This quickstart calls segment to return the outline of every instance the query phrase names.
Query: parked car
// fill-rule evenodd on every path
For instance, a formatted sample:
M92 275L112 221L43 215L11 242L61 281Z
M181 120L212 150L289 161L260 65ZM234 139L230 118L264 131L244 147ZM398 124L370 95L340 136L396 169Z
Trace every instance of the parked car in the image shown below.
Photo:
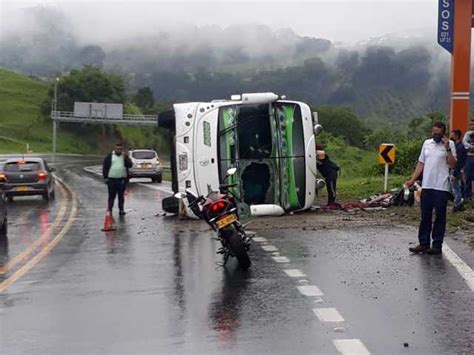
M12 203L14 196L26 196L41 195L46 202L55 197L55 179L52 173L56 170L49 166L46 160L42 158L37 158L27 157L29 158L11 159L6 160L1 175L5 181L3 185L3 192L8 201Z
M151 178L151 181L161 183L162 181L162 167L160 162L156 151L147 149L137 149L129 151L129 155L133 163L133 167L129 169L130 178Z
M0 173L0 238L6 236L7 234L7 219L8 221L7 214L7 210L3 192L2 187L4 182L1 177L2 173Z

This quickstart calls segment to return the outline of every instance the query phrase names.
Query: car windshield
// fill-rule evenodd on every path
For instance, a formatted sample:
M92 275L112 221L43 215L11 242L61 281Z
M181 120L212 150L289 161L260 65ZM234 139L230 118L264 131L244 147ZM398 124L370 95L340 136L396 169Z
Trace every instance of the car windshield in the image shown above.
M4 171L7 172L22 172L33 171L37 171L41 169L40 163L36 162L13 162L11 163L7 163L4 167Z
M136 159L153 159L157 157L155 152L153 151L137 151L132 153L132 157Z

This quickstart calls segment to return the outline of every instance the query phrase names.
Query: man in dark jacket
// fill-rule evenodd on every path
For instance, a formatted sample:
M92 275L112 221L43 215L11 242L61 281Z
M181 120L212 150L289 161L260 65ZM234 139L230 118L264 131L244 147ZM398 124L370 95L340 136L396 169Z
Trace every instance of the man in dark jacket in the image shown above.
M453 212L456 212L464 210L463 205L463 193L464 187L462 181L462 175L467 155L467 152L463 144L462 139L462 134L459 129L451 130L451 139L455 144L457 160L457 163L455 168L451 170L450 179L451 185L451 189L454 196L454 203Z
M129 168L131 168L133 164L127 153L124 150L123 144L119 142L115 146L114 151L106 156L103 163L103 177L108 186L108 209L111 214L116 196L118 195L119 214L122 216L126 214L124 210L124 194L129 178Z
M336 191L339 168L337 164L330 160L329 156L325 153L323 145L316 145L317 155L317 168L325 180L328 194L328 201L327 208L336 208Z

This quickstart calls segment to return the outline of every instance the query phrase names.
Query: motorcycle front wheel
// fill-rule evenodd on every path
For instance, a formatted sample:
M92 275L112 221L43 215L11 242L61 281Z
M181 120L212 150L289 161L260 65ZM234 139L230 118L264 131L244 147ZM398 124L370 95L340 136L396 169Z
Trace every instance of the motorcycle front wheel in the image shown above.
M234 226L230 226L222 231L222 237L227 241L229 248L234 256L236 257L239 263L240 268L246 270L251 266L251 262L244 244L241 238L238 234Z

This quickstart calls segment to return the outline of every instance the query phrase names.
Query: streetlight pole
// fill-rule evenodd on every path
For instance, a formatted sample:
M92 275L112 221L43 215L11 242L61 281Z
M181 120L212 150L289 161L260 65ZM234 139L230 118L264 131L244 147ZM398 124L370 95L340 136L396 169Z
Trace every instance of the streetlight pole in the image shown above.
M54 157L56 155L57 145L57 137L56 139L57 131L57 123L56 119L57 113L57 89L59 81L59 77L56 77L54 85L54 98L52 110L53 110L52 116L53 122L53 138L52 136L53 144L53 153Z

